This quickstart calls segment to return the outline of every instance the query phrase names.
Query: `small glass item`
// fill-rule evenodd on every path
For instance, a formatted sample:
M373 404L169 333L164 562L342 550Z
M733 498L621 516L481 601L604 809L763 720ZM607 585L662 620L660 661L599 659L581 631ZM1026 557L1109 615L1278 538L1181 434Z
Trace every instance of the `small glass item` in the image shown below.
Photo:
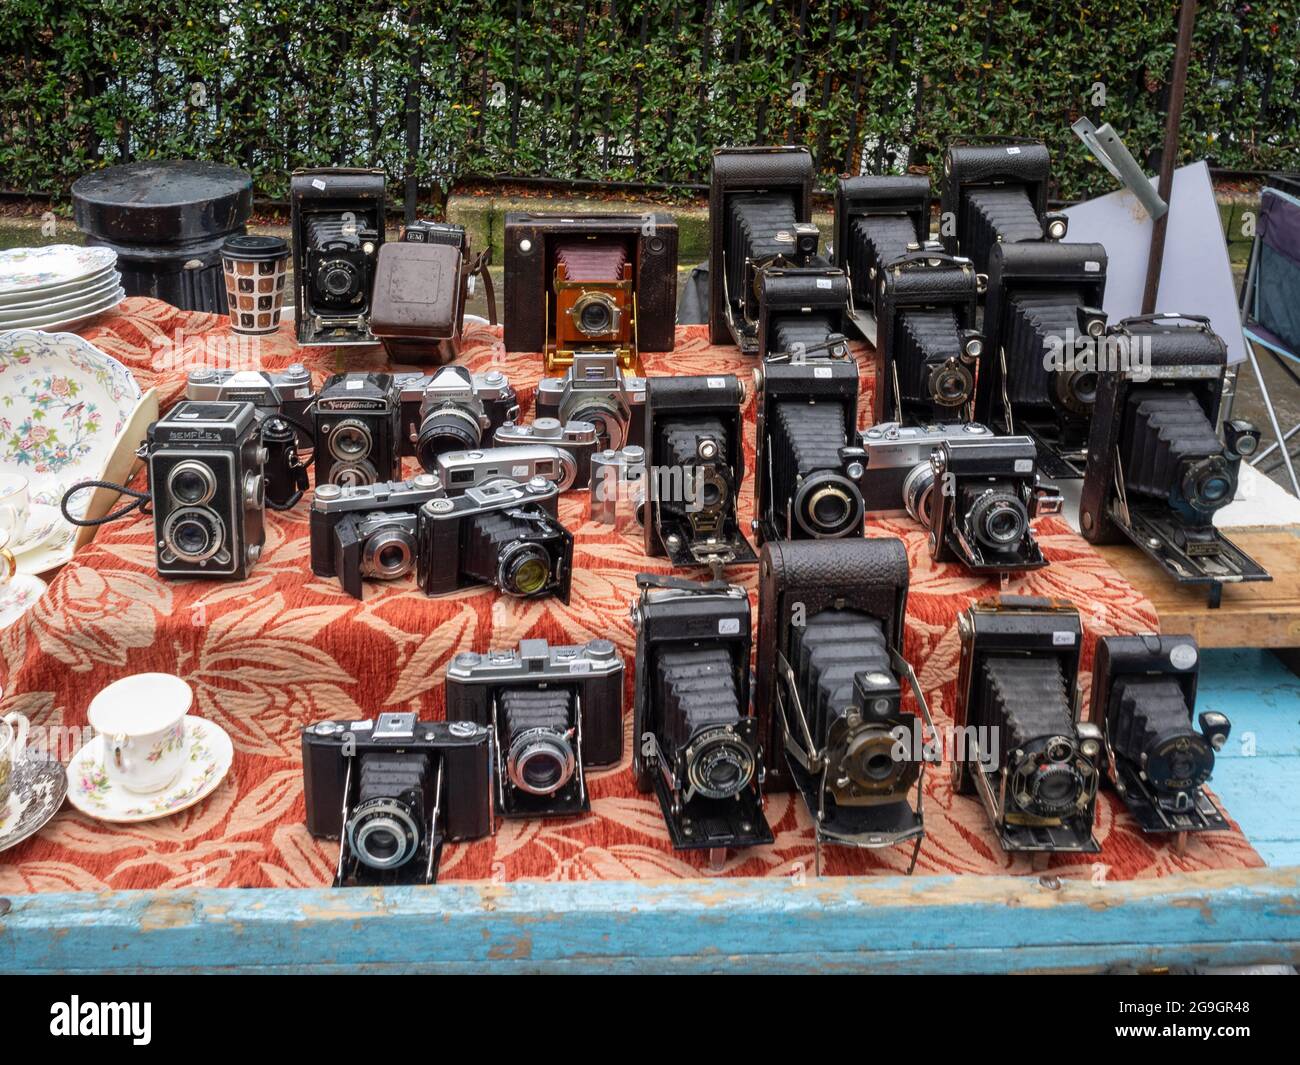
M222 247L223 273L233 331L241 334L260 335L276 331L280 323L288 267L289 249L287 241L278 237L253 235L236 235L227 239Z

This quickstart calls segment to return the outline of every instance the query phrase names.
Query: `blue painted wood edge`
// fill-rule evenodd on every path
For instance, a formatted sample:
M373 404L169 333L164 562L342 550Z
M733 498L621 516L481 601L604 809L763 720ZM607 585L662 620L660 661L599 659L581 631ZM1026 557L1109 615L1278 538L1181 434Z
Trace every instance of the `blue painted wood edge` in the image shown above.
M1300 961L1300 868L1201 872L1122 882L979 876L712 880L708 881L450 884L426 888L123 891L12 896L0 923L0 969L8 972L387 971L781 971L876 970L923 972L1085 969Z

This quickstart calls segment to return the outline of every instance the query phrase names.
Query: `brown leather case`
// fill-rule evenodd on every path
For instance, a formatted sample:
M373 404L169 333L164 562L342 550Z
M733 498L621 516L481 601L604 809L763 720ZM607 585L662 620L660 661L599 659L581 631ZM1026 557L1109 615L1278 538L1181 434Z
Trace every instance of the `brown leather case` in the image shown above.
M388 242L380 250L377 262L370 325L372 333L381 340L390 356L407 361L442 364L455 358L460 346L466 287L461 249L449 244L402 242Z

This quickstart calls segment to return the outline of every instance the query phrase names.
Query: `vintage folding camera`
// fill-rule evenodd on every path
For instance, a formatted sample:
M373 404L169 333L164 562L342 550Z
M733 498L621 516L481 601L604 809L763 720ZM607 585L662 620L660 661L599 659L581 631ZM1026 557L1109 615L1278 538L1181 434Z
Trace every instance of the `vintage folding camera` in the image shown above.
M473 488L453 497L431 500L420 508L417 525L417 580L427 595L439 595L477 584L487 584L514 598L553 595L568 603L572 570L573 537L554 515L558 493L555 483L535 477L525 483L496 482Z
M841 177L836 185L834 234L831 261L849 275L852 299L851 317L867 340L875 344L875 335L864 318L875 310L883 268L912 251L923 248L929 240L931 195L929 177L915 175L892 176Z
M1216 432L1227 356L1226 345L1203 316L1159 314L1126 319L1108 331L1108 342L1123 353L1122 368L1101 373L1088 443L1088 459L1080 505L1080 527L1085 538L1094 543L1114 543L1127 537L1179 582L1206 585L1210 607L1218 607L1224 583L1272 579L1267 572L1214 527L1214 514L1234 499L1241 460L1257 451L1260 432L1244 420L1225 423L1222 441Z
M865 453L857 440L858 369L852 356L823 356L787 360L771 359L753 373L759 390L757 398L755 531L760 543L775 539L818 539L863 536L864 510L862 485L866 470Z
M981 274L987 274L992 250L996 245L1064 239L1068 229L1068 216L1048 211L1048 188L1050 177L1050 156L1044 143L1033 139L1009 138L987 138L978 143L957 140L950 143L945 155L940 207L940 235L947 252L969 258Z
M712 344L736 343L744 353L759 353L757 275L768 266L829 267L828 261L818 259L819 232L812 222L812 191L814 167L811 154L804 148L788 147L725 147L714 151L710 189L709 324Z
M575 352L573 363L562 378L544 378L538 383L535 399L535 418L550 417L565 423L576 420L595 424L599 450L619 449L629 444L644 446L644 414L646 379L624 373L613 352Z
M927 528L931 518L931 495L935 482L935 467L931 460L935 451L943 441L950 439L992 439L993 434L984 426L972 422L906 426L896 422L875 425L861 432L860 440L866 455L866 473L862 486L865 507L868 512L900 514L904 512Z
M941 254L935 245L899 256L878 271L875 345L879 353L881 374L874 394L875 421L917 424L969 421L973 407L977 372L986 345L976 327L977 283L974 267L967 259Z
M509 420L496 430L493 441L495 447L524 446L547 446L560 451L560 475L557 482L562 493L572 489L588 488L590 482L592 457L597 450L598 440L595 423L574 419L562 424L557 418L541 417L528 424L520 424Z
M981 360L975 419L1004 432L1030 434L1038 444L1041 470L1052 479L1083 477L1090 423L1097 392L1099 370L1110 361L1105 345L1106 315L1102 309L1108 260L1103 245L1092 243L1027 243L994 246L990 256L983 334L985 357Z
M251 403L184 400L148 428L146 454L155 531L156 566L159 576L176 578L197 577L246 578L260 556L264 544L265 460L259 420Z
M562 215L518 212L507 214L505 224L505 284L504 343L507 351L543 351L547 372L563 371L579 352L593 350L611 352L627 373L641 373L640 352L673 350L675 339L677 287L678 229L670 214L612 214Z
M576 815L591 809L584 776L587 769L617 765L623 754L622 712L624 664L611 641L596 638L583 645L551 646L543 639L523 639L516 649L493 650L483 655L465 651L454 656L446 672L446 713L448 721L470 721L489 728L493 743L497 810L505 817L547 817Z
M1034 518L1061 512L1062 498L1054 488L1040 484L1036 469L1036 448L1032 439L1024 436L1002 437L964 434L945 438L931 456L935 482L942 490L929 492L931 555L937 561L957 560L973 573L1006 573L1038 569L1048 564L1032 534L1030 523Z
M470 721L444 722L419 721L413 712L386 712L373 721L322 721L303 728L302 753L306 827L313 836L340 840L334 887L435 883L442 842L480 838L493 832L490 735L487 729Z
M654 377L647 382L646 424L649 518L643 525L645 553L651 557L667 557L674 566L708 566L716 571L725 565L754 563L758 558L741 530L737 502L744 475L742 389L734 374L708 376Z
M299 344L366 344L376 342L370 328L375 268L385 234L385 174L382 170L345 168L295 169L289 182L296 304L296 334Z
M640 594L631 611L637 635L633 744L633 767L638 790L657 795L673 846L678 849L709 849L717 866L728 849L772 843L773 837L763 813L764 750L750 702L751 613L745 589L719 581L700 583L671 577L640 574L637 578Z
M324 382L312 408L315 441L314 456L316 484L363 485L401 479L401 452L399 434L400 394L392 376L384 373L345 373L333 375Z
M428 500L445 496L445 490L437 475L424 473L406 481L359 485L320 484L314 492L310 514L310 562L313 573L323 577L337 576L344 590L361 599L364 579L396 580L414 571L416 556L416 517L419 507Z
M957 731L957 756L952 763L953 791L961 795L978 794L1005 851L1096 853L1100 848L1093 836L1096 796L1104 754L1101 728L1078 720L1076 700L1082 628L1077 608L1063 600L1002 596L976 602L958 617L961 654L956 701L952 715Z
M874 538L844 543L772 542L765 545L760 559L759 618L755 706L765 750L785 750L784 765L770 767L770 788L799 791L815 823L818 841L873 849L913 840L913 868L923 835L922 785L925 762L931 759L921 721L934 733L928 707L911 668L902 655L908 581L908 555L900 539ZM920 717L902 707L906 684L914 694Z
M1111 781L1145 833L1179 833L1227 829L1227 819L1202 787L1210 779L1216 754L1226 743L1232 723L1218 711L1203 711L1198 718L1199 730L1192 727L1200 653L1193 637L1184 635L1101 636L1096 648L1089 719L1104 729Z
M758 353L764 358L840 357L848 354L848 334L849 290L847 275L837 268L815 264L804 267L768 265L754 276L753 287L757 294L756 336Z
M390 358L405 362L443 364L455 359L461 348L464 313L471 277L482 277L492 307L491 278L487 268L490 250L475 257L471 254L468 238L462 226L416 219L405 226L400 240L381 246L375 266L373 305L370 316L370 330L383 344ZM491 319L495 323L494 305Z
M443 366L430 375L404 373L395 375L394 380L400 393L402 453L415 456L426 471L434 472L438 456L446 452L476 449L491 441L496 429L506 422L518 420L519 406L515 391L501 371L494 370L476 374L461 365Z
M564 480L573 473L566 465L567 454L559 449L545 444L495 447L472 451L450 452L439 455L436 462L436 473L450 495L460 494L470 488L499 483L525 483L536 476L555 484L558 491L565 491Z

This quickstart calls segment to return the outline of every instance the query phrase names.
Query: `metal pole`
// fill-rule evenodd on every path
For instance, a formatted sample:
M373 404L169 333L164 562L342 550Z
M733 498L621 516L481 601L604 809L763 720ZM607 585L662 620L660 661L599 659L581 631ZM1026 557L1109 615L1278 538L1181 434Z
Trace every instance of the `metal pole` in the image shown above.
M1179 135L1197 6L1196 0L1182 0L1179 18L1178 33L1158 186L1159 197L1166 203L1170 203L1173 175L1179 149ZM1143 315L1155 312L1161 274L1169 212L1165 212L1153 225L1142 308Z

